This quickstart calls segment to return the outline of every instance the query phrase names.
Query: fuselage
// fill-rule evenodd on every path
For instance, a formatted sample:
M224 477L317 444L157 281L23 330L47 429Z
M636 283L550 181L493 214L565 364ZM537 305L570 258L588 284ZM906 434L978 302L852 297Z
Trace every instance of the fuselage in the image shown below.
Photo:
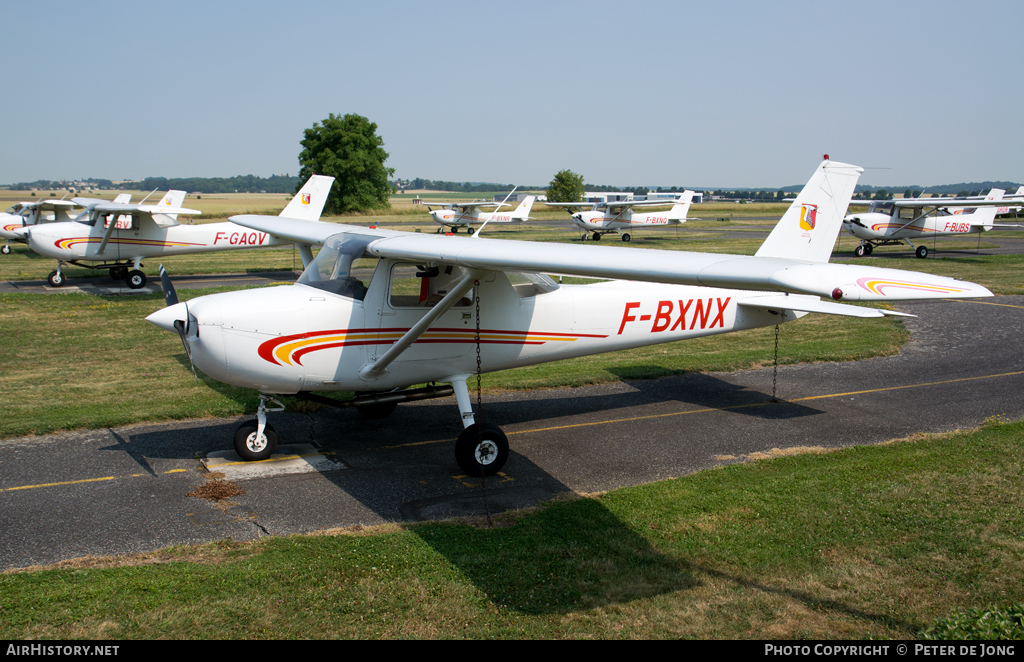
M53 212L42 212L36 208L19 203L12 206L0 215L0 239L25 241L25 228L40 222L52 221L55 217Z
M888 206L884 203L873 203L867 212L849 214L844 218L843 226L851 235L864 240L889 239L894 240L936 236L963 235L991 230L995 209L971 211L962 208L951 211L944 209L932 210L928 215L924 214L922 208L908 207L896 207L889 202Z
M461 269L423 279L411 276L420 266L380 259L368 288L352 285L350 279L203 296L152 315L150 321L172 330L173 319L189 318L187 338L194 366L221 381L270 393L287 394L303 391L377 391L436 381L477 372L476 335L479 321L481 368L485 372L779 323L799 316L791 312L780 315L737 305L738 298L752 293L714 288L615 281L585 285L558 285L544 276L490 272L477 288L448 310L380 375L372 379L360 377L361 369L381 356L430 310L460 276ZM480 295L479 320L475 300Z
M512 212L485 212L463 211L454 209L431 210L430 215L434 222L442 226L455 227L460 227L472 225L479 225L489 220L496 222L512 222Z
M102 221L92 224L74 221L33 226L29 233L29 246L36 252L44 256L64 261L100 261L169 256L194 253L284 245L289 243L264 232L257 232L230 222L193 225L187 224L162 227L148 222L144 229L121 220L112 233L102 253L99 251L105 231Z
M661 226L673 224L681 224L681 220L673 217L668 211L640 214L627 209L619 214L613 214L597 211L583 211L575 213L572 217L574 224L587 231L612 231L641 226Z

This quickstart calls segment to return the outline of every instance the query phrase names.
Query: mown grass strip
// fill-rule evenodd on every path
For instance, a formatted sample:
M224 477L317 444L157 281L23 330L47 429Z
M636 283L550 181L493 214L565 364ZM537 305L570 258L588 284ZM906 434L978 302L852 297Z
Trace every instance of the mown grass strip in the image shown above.
M1024 423L991 422L979 430L827 452L810 452L719 468L679 478L584 498L569 497L526 511L501 515L492 529L477 522L434 522L235 543L177 547L125 559L87 559L63 563L62 567L0 575L0 628L8 638L670 638L918 638L939 619L976 607L1019 604L1024 577Z

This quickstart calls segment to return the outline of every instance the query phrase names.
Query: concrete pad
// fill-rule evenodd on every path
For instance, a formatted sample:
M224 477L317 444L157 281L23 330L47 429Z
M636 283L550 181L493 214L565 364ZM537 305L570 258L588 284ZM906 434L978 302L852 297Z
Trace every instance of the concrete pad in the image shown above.
M292 474L309 473L348 468L341 462L329 458L311 444L296 444L292 445L279 446L271 457L266 460L252 462L243 460L234 450L211 452L202 461L209 471L223 474L225 480L242 480Z
M113 286L109 287L93 286L84 286L89 289L88 292L107 296L120 295L151 294L158 291L162 291L149 286L136 289L125 287L121 287Z

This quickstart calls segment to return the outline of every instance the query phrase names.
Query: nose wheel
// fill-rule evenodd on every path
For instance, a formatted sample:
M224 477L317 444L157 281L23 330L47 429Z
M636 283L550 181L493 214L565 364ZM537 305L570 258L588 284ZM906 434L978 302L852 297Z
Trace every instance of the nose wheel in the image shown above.
M272 455L277 445L277 433L270 424L265 425L261 435L258 431L258 421L254 419L242 423L237 429L234 436L234 446L238 455L247 461L255 461L267 459Z

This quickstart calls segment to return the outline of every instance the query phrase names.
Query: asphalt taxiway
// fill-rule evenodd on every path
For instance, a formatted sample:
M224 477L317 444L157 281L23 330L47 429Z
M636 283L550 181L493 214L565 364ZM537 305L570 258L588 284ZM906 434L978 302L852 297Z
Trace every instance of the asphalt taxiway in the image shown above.
M239 540L343 527L486 513L533 505L565 492L590 493L672 477L720 465L813 447L831 448L881 442L922 432L940 432L976 426L991 417L1024 418L1024 347L1020 333L1024 317L1024 296L972 300L907 303L898 309L920 316L906 320L912 339L896 356L846 363L824 363L779 367L776 404L771 402L772 369L693 374L656 380L489 396L484 399L483 418L504 428L513 450L503 472L486 482L486 499L479 481L462 476L451 450L460 425L453 398L404 404L385 421L365 421L355 411L326 408L313 413L270 414L281 441L282 462L256 466L239 464L230 453L232 433L242 418L195 420L0 440L0 569L45 564L82 556L128 554L175 544L196 544L230 537ZM243 492L218 502L188 495L219 477ZM686 351L686 341L672 345L673 351ZM788 328L782 327L782 353Z

